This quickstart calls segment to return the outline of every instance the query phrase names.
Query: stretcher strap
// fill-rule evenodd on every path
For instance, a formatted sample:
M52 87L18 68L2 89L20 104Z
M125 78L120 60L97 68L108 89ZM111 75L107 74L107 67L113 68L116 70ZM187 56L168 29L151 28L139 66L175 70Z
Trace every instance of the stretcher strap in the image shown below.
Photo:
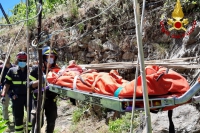
M102 76L103 75L98 75L95 79L95 80L92 85L91 88L92 86L92 91L95 92L95 88L97 91L101 91L97 88L96 89L95 86L97 82Z
M118 97L120 93L123 88L124 87L120 87L114 92L114 96L117 97Z
M89 87L91 87L91 85L87 84L83 79L80 74L79 77L81 82Z
M80 75L76 75L74 78L73 83L73 90L76 90L76 85L77 79L79 76Z

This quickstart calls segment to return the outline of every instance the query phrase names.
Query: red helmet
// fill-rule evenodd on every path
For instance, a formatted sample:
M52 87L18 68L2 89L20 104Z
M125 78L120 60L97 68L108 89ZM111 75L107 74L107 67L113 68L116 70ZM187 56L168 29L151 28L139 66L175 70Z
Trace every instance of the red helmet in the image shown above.
M18 60L22 59L23 60L27 60L27 54L24 52L19 52L16 57L17 57Z

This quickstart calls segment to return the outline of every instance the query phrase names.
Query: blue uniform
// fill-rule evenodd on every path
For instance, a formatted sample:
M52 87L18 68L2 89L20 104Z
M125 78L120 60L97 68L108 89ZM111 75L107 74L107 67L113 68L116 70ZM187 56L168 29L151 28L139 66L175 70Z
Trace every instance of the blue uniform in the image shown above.
M56 98L58 94L50 91L47 88L46 93L46 98L44 106L45 114L45 115L47 119L47 125L45 131L47 133L53 133L54 131L55 123L57 116L57 109ZM33 66L32 69L31 73L30 71L30 75L29 77L31 81L35 81L38 80L38 66ZM33 110L37 110L36 109L37 107L37 93L33 93L34 97L33 95ZM35 111L34 112L34 114L33 112L31 117L32 119L32 131L34 131L36 119L36 116ZM46 71L45 69L44 72ZM35 89L37 88L32 88ZM31 82L30 83L31 85Z
M17 66L18 67L14 67L10 68L5 78L5 84L13 85L12 86L12 93L18 98L12 99L13 107L13 112L15 119L15 131L20 133L23 132L23 127L24 127L23 123L24 111L24 107L27 107L27 83L26 85L27 77L27 67L24 68L24 71L23 71ZM31 104L32 98L31 96L33 95L30 95L30 101L29 105L30 105L29 109L30 112L32 108ZM30 120L29 118L29 123L28 127L30 131L32 127L32 125L30 122Z

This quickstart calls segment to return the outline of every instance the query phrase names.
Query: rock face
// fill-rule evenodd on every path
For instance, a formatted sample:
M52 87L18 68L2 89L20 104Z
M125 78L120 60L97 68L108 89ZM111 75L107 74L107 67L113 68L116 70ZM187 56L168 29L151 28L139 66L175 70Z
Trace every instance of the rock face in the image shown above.
M173 110L172 120L174 124L175 130L176 133L199 133L200 131L200 125L199 121L200 119L200 115L199 110L197 110L195 106L187 104L185 105L184 105L177 107L174 109ZM155 133L169 133L169 124L168 115L168 111L164 111L162 112L158 112L157 114L151 113L151 120L152 132ZM145 133L146 132L145 128L145 122L143 121L144 123L141 123L139 128L137 129L137 133L141 133L141 132ZM141 117L144 121L144 115L141 115Z
M199 133L200 131L200 125L199 121L200 119L200 115L199 111L193 106L188 104L187 105L183 105L178 107L173 110L173 115L172 119L175 127L176 133ZM151 114L151 118L152 124L153 133L168 133L169 125L168 115L167 111L163 111L165 112L160 112L156 114Z

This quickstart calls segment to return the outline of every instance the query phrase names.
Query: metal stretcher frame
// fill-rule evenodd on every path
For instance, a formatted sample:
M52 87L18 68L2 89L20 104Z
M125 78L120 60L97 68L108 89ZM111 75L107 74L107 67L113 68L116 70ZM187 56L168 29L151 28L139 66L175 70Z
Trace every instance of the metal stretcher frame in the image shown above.
M58 86L59 85L49 84L49 90L56 93L62 95L60 96L65 96L79 100L102 106L103 107L111 109L122 112L128 112L132 111L132 105L133 99L120 99L117 97L104 95L96 93L91 93L84 91L78 90L74 90L70 88ZM181 96L180 97L164 98L149 98L149 101L150 109L161 109L165 107L172 106L180 105L193 102L199 102L200 100L200 96L195 96L200 90L200 83L196 82L188 91ZM143 102L143 99L140 99L136 98L135 102ZM142 110L145 108L141 107L137 107L136 105L135 109L138 110ZM160 104L159 105L155 105L156 102Z

